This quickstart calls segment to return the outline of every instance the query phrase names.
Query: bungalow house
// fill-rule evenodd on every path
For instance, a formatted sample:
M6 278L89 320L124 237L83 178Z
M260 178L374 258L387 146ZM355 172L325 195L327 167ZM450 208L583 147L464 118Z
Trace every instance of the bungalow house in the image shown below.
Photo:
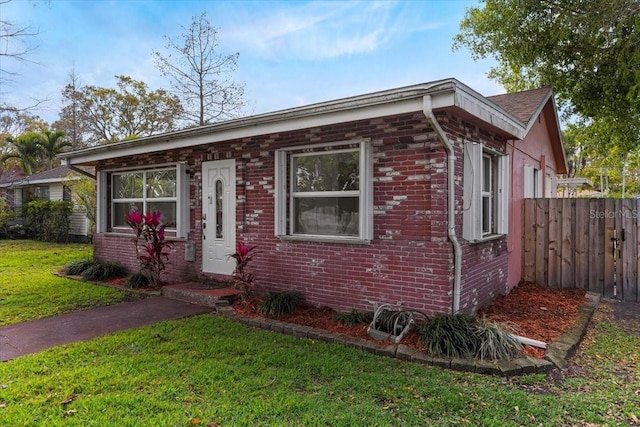
M14 209L16 220L19 224L22 206L32 200L39 199L52 200L64 200L71 201L71 189L64 183L70 179L79 179L79 174L65 166L60 166L55 168L36 173L29 176L24 176L0 182L0 189L5 194L10 206ZM89 232L89 221L79 207L75 206L69 220L69 237L71 241L87 241Z
M488 99L511 114L525 125L525 136L520 140L514 139L507 141L507 153L510 157L511 164L510 211L510 219L507 242L508 252L508 270L507 285L509 290L518 285L522 276L522 227L522 207L524 198L556 198L559 181L557 175L567 174L566 158L562 142L557 112L552 89L547 87L538 89L487 97Z
M372 308L372 303L390 303L431 313L462 310L472 312L508 289L510 195L513 178L513 140L519 144L531 130L520 118L453 78L439 81L367 94L60 154L67 167L90 166L97 168L97 229L94 238L94 256L100 260L120 261L133 272L139 268L125 214L132 209L162 212L164 221L174 224L168 233L175 242L164 280L168 282L228 279L235 267L231 257L238 241L257 246L252 266L259 291L294 290L302 292L311 304L343 310ZM546 140L548 153L558 149L559 138Z
M19 167L17 166L8 171L0 170L0 196L5 202L7 207L13 208L14 204L14 191L10 187L13 182L23 179L24 175Z

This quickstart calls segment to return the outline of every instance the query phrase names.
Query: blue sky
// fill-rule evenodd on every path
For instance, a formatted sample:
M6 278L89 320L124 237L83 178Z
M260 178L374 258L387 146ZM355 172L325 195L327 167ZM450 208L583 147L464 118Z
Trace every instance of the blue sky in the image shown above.
M52 0L48 1L14 0L1 6L0 18L21 26L29 26L40 33L31 43L38 48L29 57L35 64L4 60L2 67L18 73L12 84L1 89L3 100L19 107L30 105L32 98L49 100L38 113L49 122L56 120L60 102L60 94L73 68L84 85L115 87L115 75L126 75L146 82L152 90L160 87L169 88L169 82L162 77L153 64L152 49L162 51L165 45L164 35L175 38L190 24L192 16L207 12L208 19L219 29L219 48L222 53L240 52L235 80L245 84L248 113L255 114L450 77L455 77L485 95L504 93L503 89L485 76L492 61L474 62L467 50L452 51L452 41L467 8L476 5L477 1L450 0L341 2L337 1L306 2L290 1L234 1Z

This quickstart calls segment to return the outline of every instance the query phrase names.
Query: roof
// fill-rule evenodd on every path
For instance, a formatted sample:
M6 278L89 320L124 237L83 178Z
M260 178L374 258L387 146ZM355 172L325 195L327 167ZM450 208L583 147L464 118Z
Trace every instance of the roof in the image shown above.
M58 156L68 165L94 165L99 161L103 160L195 146L229 140L315 127L418 111L423 111L426 97L430 98L431 107L434 112L448 111L508 139L522 139L526 134L526 127L523 122L492 101L455 79L450 78L441 80L334 100L197 127L109 144L63 153Z
M551 87L545 87L541 88L486 97L490 100L504 109L524 123L527 124L533 119L537 118L540 108L547 100L551 96L553 92Z
M557 173L563 174L567 173L566 157L557 111L553 94L553 89L549 86L541 88L492 96L489 96L487 99L499 106L525 124L525 135L527 135L533 126L538 122L538 118L543 114L548 124L549 135L549 139L556 163L557 169Z
M61 182L66 179L70 174L74 177L78 177L78 174L67 166L63 165L55 168L36 173L30 176L14 177L14 179L9 181L0 181L0 187L18 187L30 185L44 184Z
M0 170L0 185L3 184L10 183L20 179L24 178L24 175L21 170L17 167L16 167L9 171L4 171Z
M585 177L576 177L574 178L560 178L556 181L558 186L575 188L583 186L589 186L593 187L593 183L589 179Z

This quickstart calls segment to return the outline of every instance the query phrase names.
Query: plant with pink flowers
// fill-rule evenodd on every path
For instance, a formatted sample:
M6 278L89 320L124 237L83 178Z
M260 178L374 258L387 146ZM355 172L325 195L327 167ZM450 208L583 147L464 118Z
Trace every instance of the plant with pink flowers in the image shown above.
M235 287L243 291L242 299L246 299L252 293L254 284L255 275L247 271L247 266L253 258L253 254L251 252L256 249L256 246L250 246L240 241L236 246L236 252L230 256L236 260L236 266L233 275L233 283Z
M136 256L140 261L140 270L148 279L152 287L158 287L160 284L160 275L166 268L166 263L169 259L169 255L173 242L165 240L165 228L171 224L162 224L161 219L162 213L157 211L148 212L144 215L136 210L125 214L127 224L131 227L135 234L134 241L136 252Z

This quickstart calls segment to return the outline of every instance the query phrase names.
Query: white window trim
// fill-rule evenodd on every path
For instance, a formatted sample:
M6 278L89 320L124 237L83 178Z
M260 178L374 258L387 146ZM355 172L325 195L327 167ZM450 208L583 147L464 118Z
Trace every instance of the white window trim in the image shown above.
M524 166L524 198L539 198L543 197L542 186L542 171L531 165L528 164Z
M507 234L508 230L509 202L509 156L491 150L478 143L466 142L463 147L464 154L463 209L463 238L472 242L486 241ZM495 184L493 209L495 209L495 217L494 231L490 233L483 233L482 226L482 181L483 177L482 168L483 155L492 155L495 160L494 166L497 177Z
M113 174L124 173L149 172L176 169L176 198L157 198L152 200L157 201L176 201L176 224L175 228L176 238L182 239L187 238L190 228L190 212L189 201L190 199L189 188L190 179L186 163L174 163L168 164L158 165L152 168L126 168L101 171L97 173L96 226L96 233L105 233L109 231L108 217L107 212L111 213L113 219L113 202L108 191L108 181L112 178ZM111 230L115 233L129 230L125 227L122 227L112 226Z
M276 150L274 169L275 173L274 216L274 235L280 238L296 240L313 241L352 242L365 242L373 240L373 149L371 143L367 140L357 140L302 146L297 146L284 149ZM292 167L292 157L298 155L291 152L307 149L314 149L336 147L359 144L358 148L337 149L319 152L317 154L325 154L339 152L351 152L359 150L360 174L359 191L335 192L322 192L323 196L335 195L344 196L359 196L359 236L343 236L300 234L294 234L292 223L287 228L287 219L293 217L293 195L287 196L287 188L293 188L293 182L286 179L288 169ZM290 200L290 208L287 213L287 204ZM310 197L316 193L305 193Z

